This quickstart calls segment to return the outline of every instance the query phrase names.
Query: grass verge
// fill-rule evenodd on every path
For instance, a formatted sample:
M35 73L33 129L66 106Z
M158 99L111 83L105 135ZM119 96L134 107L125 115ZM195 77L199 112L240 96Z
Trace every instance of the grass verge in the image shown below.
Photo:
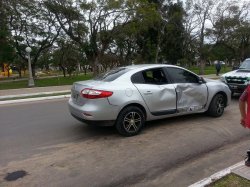
M205 187L250 187L250 181L235 174L232 173L212 183Z
M215 66L211 65L213 66L205 66L205 70L203 71L205 71L205 75L214 74L216 74L216 71ZM226 73L230 71L232 71L232 67L225 66L223 65L221 69L220 74L222 74ZM199 74L199 68L198 66L194 66L186 69L190 69L188 70L192 71L197 74Z
M38 87L56 86L67 85L71 85L74 83L73 82L91 79L93 75L89 74L84 75L80 74L80 75L68 77L59 77L61 76L51 78L35 79L35 86ZM1 82L0 80L0 90L11 89L27 88L28 86L28 80L19 80L17 79L10 82ZM205 73L206 75L211 74L215 74L216 72L215 67L213 66L206 66L205 69ZM221 70L220 74L227 73L225 72L231 71L231 67L223 66ZM197 74L199 74L199 67L195 66L188 68L190 70L196 73Z
M42 79L35 79L35 86L38 87L56 86L66 85L70 85L74 83L72 82L87 80L92 78L92 75L86 74L88 75L81 75L69 77L57 77ZM27 88L28 82L28 80L21 80L21 81L3 82L1 83L0 81L0 90L11 89Z

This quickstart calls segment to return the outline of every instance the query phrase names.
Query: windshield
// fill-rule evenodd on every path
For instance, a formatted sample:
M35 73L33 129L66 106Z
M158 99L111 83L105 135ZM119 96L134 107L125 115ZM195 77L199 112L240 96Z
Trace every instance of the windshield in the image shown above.
M246 69L250 70L250 59L247 59L244 61L243 62L239 68L240 69Z
M107 82L110 82L116 79L125 73L129 71L129 69L127 68L121 67L117 67L119 68L116 68L106 72L99 75L95 78L93 79L95 80L99 80Z

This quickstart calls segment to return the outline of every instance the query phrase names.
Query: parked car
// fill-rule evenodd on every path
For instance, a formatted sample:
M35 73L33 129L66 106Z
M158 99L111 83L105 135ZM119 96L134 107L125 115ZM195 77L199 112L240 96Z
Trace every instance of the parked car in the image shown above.
M232 94L237 93L242 93L245 89L250 79L250 58L246 58L248 59L245 59L239 67L239 68L233 71L231 71L222 75L221 77L221 81L222 81L228 85L232 92Z
M231 92L227 85L218 80L213 80L205 79L183 68L177 66L161 64L146 64L144 65L135 65L124 67L119 67L101 75L95 79L86 81L77 82L73 84L69 101L69 108L70 112L75 118L88 124L114 125L121 135L130 136L138 134L142 129L146 121L155 120L169 117L189 114L206 112L212 116L217 117L222 115L226 106L231 102Z

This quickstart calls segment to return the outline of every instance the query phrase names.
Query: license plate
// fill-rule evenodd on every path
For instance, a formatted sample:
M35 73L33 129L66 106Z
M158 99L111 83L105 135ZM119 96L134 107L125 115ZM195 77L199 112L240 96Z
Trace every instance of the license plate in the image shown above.
M237 86L231 86L231 88L236 89L239 87Z

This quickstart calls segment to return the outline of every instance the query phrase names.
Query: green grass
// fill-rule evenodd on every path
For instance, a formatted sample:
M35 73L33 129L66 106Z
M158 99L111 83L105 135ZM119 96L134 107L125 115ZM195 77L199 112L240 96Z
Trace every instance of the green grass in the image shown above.
M92 76L88 74L86 75L81 75L69 77L57 77L53 78L37 79L35 81L35 86L38 87L56 86L66 85L70 85L74 83L73 82L85 80L91 79L92 77ZM28 82L27 80L20 80L22 81L15 80L17 81L7 82L0 82L0 90L9 89L27 88Z
M208 187L250 187L250 181L235 174L230 174L214 182L207 186Z
M211 65L212 66L205 66L205 75L214 74L216 74L216 71L215 66ZM227 72L232 71L232 67L228 67L223 65L221 69L220 74L223 74ZM190 70L197 74L199 74L199 67L195 66L188 68Z
M35 86L38 87L57 86L66 85L70 85L74 82L78 81L91 79L93 77L89 74L85 75L81 75L69 77L58 77L52 78L36 79L35 82ZM27 80L21 80L15 79L17 80L13 80L10 82L1 82L0 80L0 90L11 89L27 88L28 82ZM205 69L205 73L206 75L211 74L216 74L215 66L211 65L213 66L206 66ZM231 67L222 66L222 68L220 74L227 73L225 72L231 71ZM197 74L199 74L199 67L195 66L188 68L190 70L196 73Z

